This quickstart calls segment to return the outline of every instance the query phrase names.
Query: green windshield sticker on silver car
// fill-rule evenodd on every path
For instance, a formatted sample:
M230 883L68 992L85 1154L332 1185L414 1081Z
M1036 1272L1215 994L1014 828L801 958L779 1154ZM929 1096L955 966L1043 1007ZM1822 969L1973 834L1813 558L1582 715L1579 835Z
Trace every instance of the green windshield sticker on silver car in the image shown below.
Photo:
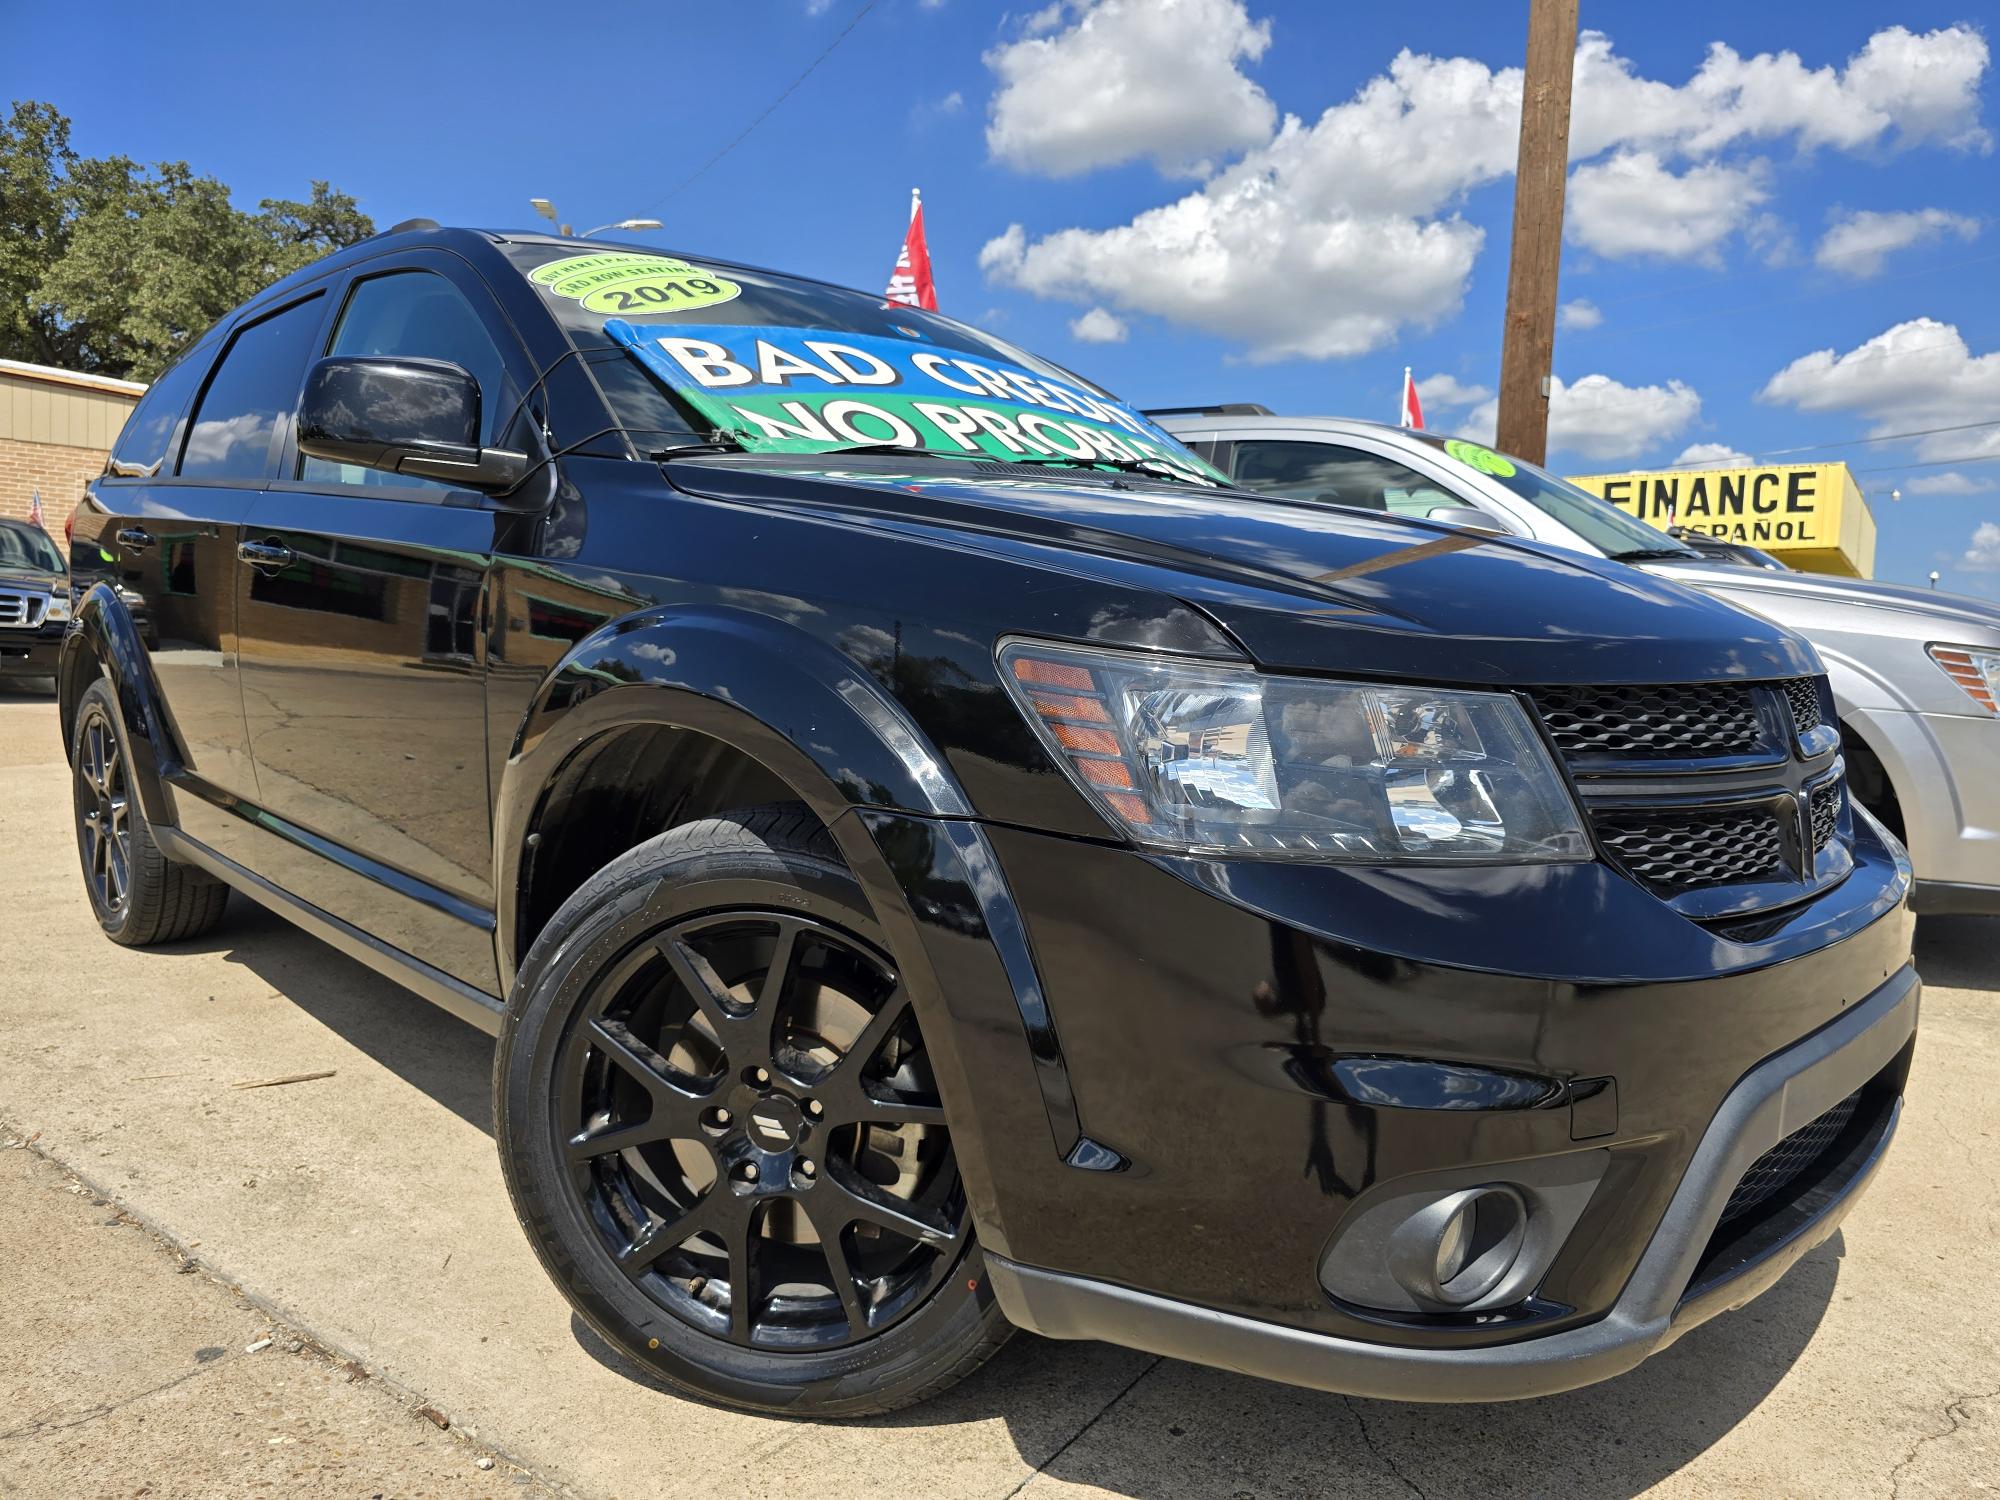
M551 261L532 272L531 280L553 295L577 301L587 310L608 315L650 315L712 306L733 300L741 294L740 285L677 258L622 252L598 252Z
M1513 477L1517 471L1515 465L1504 456L1488 448L1459 439L1449 439L1444 444L1447 454L1480 472L1503 478Z

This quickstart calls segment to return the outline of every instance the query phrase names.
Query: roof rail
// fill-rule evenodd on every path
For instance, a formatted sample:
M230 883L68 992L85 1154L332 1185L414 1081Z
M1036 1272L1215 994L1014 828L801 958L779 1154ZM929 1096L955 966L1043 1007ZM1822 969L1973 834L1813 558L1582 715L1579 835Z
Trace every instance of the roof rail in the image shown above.
M426 217L414 217L399 222L380 233L390 235L408 231L437 231L442 227L436 220Z
M1142 409L1142 415L1153 417L1185 415L1194 416L1269 416L1275 414L1267 407L1258 403L1228 403L1220 404Z

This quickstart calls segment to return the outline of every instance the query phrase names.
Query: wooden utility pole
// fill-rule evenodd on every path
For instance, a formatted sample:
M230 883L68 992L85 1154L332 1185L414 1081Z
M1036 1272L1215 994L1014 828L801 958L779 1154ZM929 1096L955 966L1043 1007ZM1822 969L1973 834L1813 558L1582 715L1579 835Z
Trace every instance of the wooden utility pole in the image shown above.
M1556 316L1574 60L1578 20L1578 0L1529 0L1529 18L1507 301L1503 339L1496 444L1501 449L1540 464L1546 457L1548 394Z

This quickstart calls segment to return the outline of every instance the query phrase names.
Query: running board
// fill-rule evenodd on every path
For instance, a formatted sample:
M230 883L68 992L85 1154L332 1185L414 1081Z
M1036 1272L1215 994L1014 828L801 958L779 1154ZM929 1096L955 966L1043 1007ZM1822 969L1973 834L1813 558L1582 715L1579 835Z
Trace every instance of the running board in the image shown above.
M335 948L490 1035L499 1034L503 1002L401 950L387 944L338 917L304 901L173 827L155 826L151 833L166 856L198 867Z

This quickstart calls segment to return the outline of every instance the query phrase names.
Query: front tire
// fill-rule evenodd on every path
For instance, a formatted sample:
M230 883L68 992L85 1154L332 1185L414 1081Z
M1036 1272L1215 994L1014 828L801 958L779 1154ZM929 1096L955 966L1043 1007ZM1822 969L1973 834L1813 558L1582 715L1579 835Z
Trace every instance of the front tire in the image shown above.
M109 684L100 678L85 691L78 705L71 742L74 818L86 889L103 932L124 946L144 946L193 938L216 926L224 913L229 888L202 871L168 860L158 847L130 779L129 740Z
M515 1211L545 1267L582 1318L610 1342L680 1390L741 1409L802 1416L864 1416L915 1403L953 1384L993 1354L1011 1331L988 1289L942 1107L917 1020L860 889L818 821L794 805L741 810L679 827L634 848L594 876L567 901L532 945L505 1017L495 1064L496 1134Z

